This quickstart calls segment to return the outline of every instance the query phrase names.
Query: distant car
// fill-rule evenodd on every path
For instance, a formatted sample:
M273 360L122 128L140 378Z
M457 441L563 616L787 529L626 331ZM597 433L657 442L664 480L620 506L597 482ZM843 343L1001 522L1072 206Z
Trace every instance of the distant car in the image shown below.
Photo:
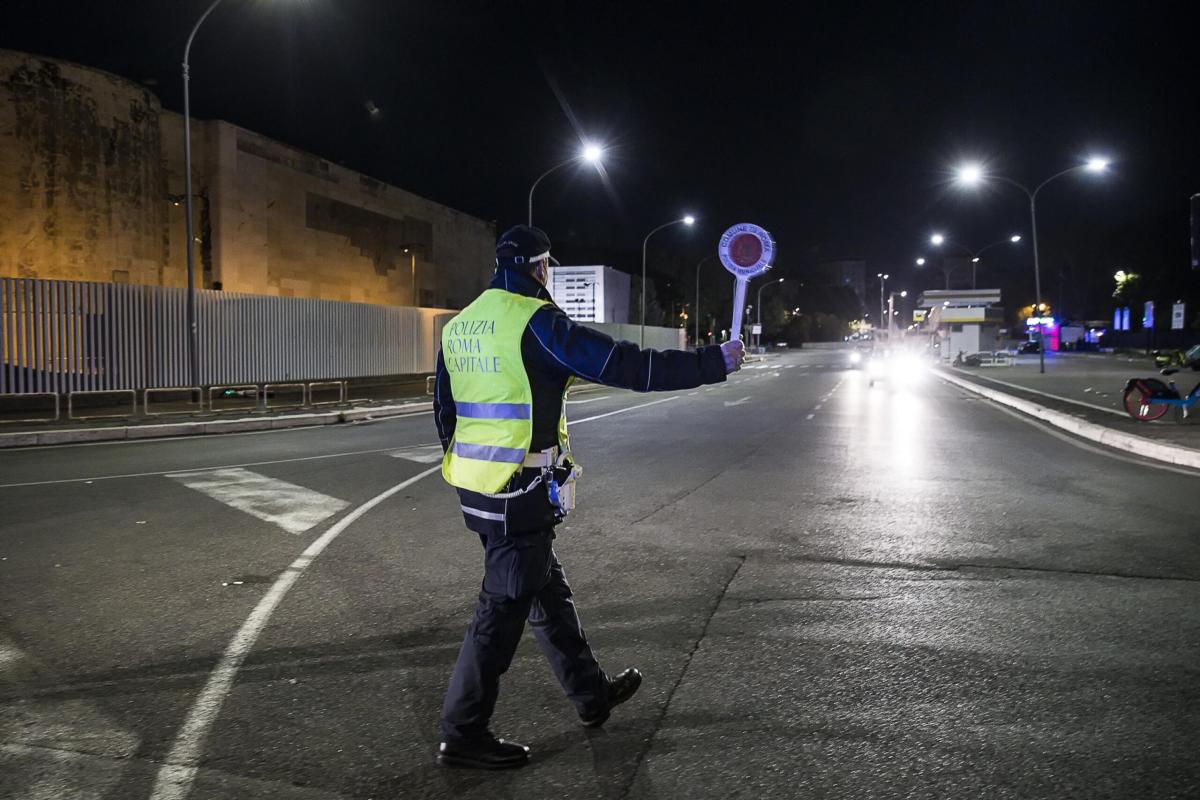
M1017 349L1017 354L1036 354L1040 352L1040 342L1033 340L1022 343Z
M871 359L872 353L872 347L868 344L860 344L850 351L847 357L848 364L851 368L860 369Z

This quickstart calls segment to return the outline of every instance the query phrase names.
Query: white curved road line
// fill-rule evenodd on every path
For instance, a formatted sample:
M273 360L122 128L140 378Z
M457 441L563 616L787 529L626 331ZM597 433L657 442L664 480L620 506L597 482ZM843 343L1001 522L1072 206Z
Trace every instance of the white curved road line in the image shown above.
M308 546L277 579L255 607L234 636L191 708L157 776L150 800L185 800L192 788L206 739L233 685L237 672L269 621L272 614L307 567L343 532L366 513L387 499L441 469L438 465L415 475L381 493L354 509ZM674 396L574 421L575 425L678 399Z
M440 469L440 465L419 473L379 494L356 508L332 526L309 546L279 577L259 602L237 632L192 707L157 777L151 800L182 800L190 792L207 735L232 687L237 672L280 602L314 559L347 528L369 511L390 497Z

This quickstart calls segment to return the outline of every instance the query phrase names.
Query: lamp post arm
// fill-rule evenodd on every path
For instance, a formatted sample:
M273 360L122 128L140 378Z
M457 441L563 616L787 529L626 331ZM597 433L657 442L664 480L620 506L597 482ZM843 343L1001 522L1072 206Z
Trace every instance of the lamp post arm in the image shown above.
M1031 200L1035 200L1037 195L1046 185L1063 176L1083 168L1081 165L1076 165L1056 173L1045 180L1034 189L1030 194Z
M556 164L551 167L540 175L533 183L530 188L528 196L528 215L527 224L532 227L533 207L533 198L535 190L542 180L552 173L565 166L573 162L576 159L569 159Z
M183 67L186 75L188 67L190 50L194 37L205 20L222 0L214 0L198 19L190 33L185 46L183 61Z
M986 251L999 245L1013 243L1010 238L986 244L984 247L973 253L973 257L978 258Z
M944 239L944 243L952 245L972 257L978 254L972 252L969 248L955 240L947 238Z
M643 240L642 255L641 304L641 312L639 342L639 348L644 349L644 341L646 306L646 280L647 248L650 238L659 231L672 225L683 223L683 220L671 220L651 230Z

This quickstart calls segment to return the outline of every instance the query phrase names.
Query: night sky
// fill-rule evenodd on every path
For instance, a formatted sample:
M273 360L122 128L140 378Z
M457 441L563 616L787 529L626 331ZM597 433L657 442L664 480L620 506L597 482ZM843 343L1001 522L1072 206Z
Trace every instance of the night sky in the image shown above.
M605 181L589 168L568 169L544 181L535 200L535 222L548 231L563 262L600 258L635 272L646 231L687 211L702 219L696 230L672 229L656 236L650 248L659 290L668 296L690 285L693 266L732 222L754 221L770 229L779 243L778 274L790 277L789 294L826 258L866 258L870 273L890 271L896 288L939 287L940 270L915 271L913 258L931 253L927 235L938 229L974 248L1029 228L1026 199L999 183L971 195L949 185L950 167L965 156L984 160L997 172L1031 185L1095 152L1114 159L1108 176L1073 175L1050 186L1038 200L1044 294L1066 316L1108 316L1115 269L1143 272L1151 295L1200 295L1189 267L1188 198L1200 190L1200 84L1193 19L1182 3L1011 2L790 4L647 2L484 2L360 0L224 0L200 31L192 52L192 109L196 117L228 120L504 226L524 220L527 187L544 169L576 152L581 136L609 146ZM188 31L209 0L131 0L120 2L6 0L0 46L73 60L151 84L167 108L181 109L179 64ZM1009 309L1033 299L1030 248L996 248L980 283L1002 286Z

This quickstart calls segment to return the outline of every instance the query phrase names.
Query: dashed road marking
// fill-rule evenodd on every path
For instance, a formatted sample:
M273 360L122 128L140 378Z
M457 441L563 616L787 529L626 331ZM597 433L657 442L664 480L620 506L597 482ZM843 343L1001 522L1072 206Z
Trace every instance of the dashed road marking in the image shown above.
M241 468L175 473L167 476L220 502L280 527L293 534L303 533L346 507L348 502L298 485L272 478Z

